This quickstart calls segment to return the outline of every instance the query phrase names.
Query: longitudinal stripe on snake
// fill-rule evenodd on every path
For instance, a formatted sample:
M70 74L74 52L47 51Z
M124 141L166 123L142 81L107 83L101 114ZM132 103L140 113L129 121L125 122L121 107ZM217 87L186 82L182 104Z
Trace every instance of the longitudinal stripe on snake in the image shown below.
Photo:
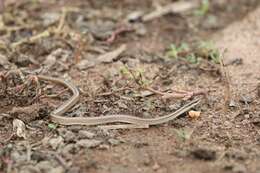
M76 86L73 85L73 84L58 78L51 77L42 75L38 75L39 80L45 80L60 84L64 86L68 87L73 94L71 98L66 101L60 106L52 112L51 112L50 116L52 121L59 124L66 125L98 125L110 123L127 123L139 126L145 126L161 124L169 121L174 119L183 113L189 110L195 106L200 102L200 99L196 99L188 103L176 111L167 115L155 118L152 118L148 119L136 117L128 115L118 114L108 115L100 117L65 117L61 115L63 114L78 102L80 94Z

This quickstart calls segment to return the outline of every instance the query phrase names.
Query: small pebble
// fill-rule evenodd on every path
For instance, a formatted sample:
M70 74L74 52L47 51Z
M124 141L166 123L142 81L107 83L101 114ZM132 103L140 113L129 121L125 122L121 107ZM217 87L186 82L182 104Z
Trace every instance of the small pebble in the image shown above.
M96 135L97 134L84 130L80 130L78 133L80 139L84 138L93 139Z
M94 148L98 146L103 142L99 140L97 140L91 139L93 140L87 139L82 139L84 140L79 140L76 144L77 146L87 148Z
M118 145L122 142L116 139L110 138L112 139L108 139L108 142L113 146L114 146Z
M40 172L50 172L51 169L53 169L52 164L51 162L46 160L47 161L42 161L38 163L35 167L36 167L42 171Z
M62 137L60 136L56 137L58 138L53 138L49 140L48 144L52 147L52 149L56 150L63 142L64 141Z
M75 133L71 132L72 131L67 131L64 136L63 136L66 142L70 142L75 141L76 136Z
M63 167L60 166L58 167L51 169L49 173L65 173L65 171Z
M250 115L249 114L245 114L244 117L245 119L249 119L250 117Z

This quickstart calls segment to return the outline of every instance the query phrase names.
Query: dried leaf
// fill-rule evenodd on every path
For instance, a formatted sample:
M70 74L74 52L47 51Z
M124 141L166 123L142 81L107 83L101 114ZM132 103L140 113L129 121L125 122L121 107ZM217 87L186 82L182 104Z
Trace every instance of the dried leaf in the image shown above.
M126 45L124 44L122 45L118 48L110 52L108 52L99 56L97 59L98 62L108 63L111 62L123 53L126 49Z
M189 117L193 119L198 119L196 118L200 117L201 112L199 111L189 111L188 113Z
M0 55L0 66L2 66L6 69L8 69L10 65L10 63L7 58L7 57L1 54Z

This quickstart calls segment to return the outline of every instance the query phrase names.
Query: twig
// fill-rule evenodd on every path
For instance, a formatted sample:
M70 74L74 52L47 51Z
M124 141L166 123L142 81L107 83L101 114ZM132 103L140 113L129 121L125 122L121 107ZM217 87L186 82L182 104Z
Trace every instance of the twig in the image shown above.
M225 89L224 90L224 111L227 112L229 104L231 99L231 94L232 96L231 92L230 83L231 83L230 81L230 77L227 71L223 61L223 57L224 55L220 58L220 62L222 75L224 82ZM224 51L223 55L225 53Z
M63 28L65 24L66 18L69 12L78 12L79 10L78 8L72 7L63 7L62 10L62 14L60 18L58 26L55 30L55 33L59 34L60 33L61 33Z
M22 44L29 42L34 42L42 38L49 37L51 34L50 30L46 30L38 34L28 38L23 39L19 41L12 43L11 46L13 48L15 48Z
M96 96L108 96L113 94L117 92L128 90L130 90L130 88L128 87L123 87L121 88L120 88L113 90L112 91L99 94Z
M122 26L118 28L117 28L106 41L106 43L111 44L114 42L117 36L123 33L133 31L133 28L132 27Z
M160 17L167 14L172 13L179 13L190 10L193 8L194 8L198 5L197 4L190 2L180 1L169 4L163 7L158 8L154 11L150 13L145 15L142 17L142 21L146 22Z
M59 33L61 32L64 26L66 17L67 15L67 10L64 8L62 8L62 14L60 18L58 28L57 26L56 32Z
M46 151L44 152L48 152L46 153L52 156L54 156L54 157L62 166L65 170L68 170L69 167L66 161L57 153L53 151Z
M53 154L56 159L62 166L65 170L68 170L69 167L65 160L58 154L57 153L53 153Z
M30 162L31 160L32 149L29 142L27 140L26 144L27 142L26 146L27 154L27 162Z
M60 96L64 93L68 91L70 89L67 88L63 90L57 94L47 95L43 95L39 97L42 98L48 98L46 97L51 98L56 98Z
M173 93L163 92L162 92L158 90L156 90L150 87L144 87L144 89L148 90L156 94L161 95L163 99L180 98L186 100L187 100L195 96L201 95L205 95L210 91L204 90L194 91L190 91L178 90L172 89Z

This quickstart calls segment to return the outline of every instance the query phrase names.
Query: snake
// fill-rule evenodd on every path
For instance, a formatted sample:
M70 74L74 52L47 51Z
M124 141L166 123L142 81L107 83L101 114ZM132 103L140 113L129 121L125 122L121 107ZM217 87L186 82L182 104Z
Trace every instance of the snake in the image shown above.
M101 125L111 123L121 123L130 124L138 126L145 126L156 125L164 123L172 120L176 118L180 115L186 112L192 108L200 103L200 99L195 99L186 104L179 109L174 112L167 115L162 116L154 118L142 118L129 115L119 114L115 114L103 116L93 117L66 117L62 115L69 110L71 108L78 102L80 97L80 93L77 87L73 84L60 78L58 78L42 75L37 75L40 81L41 80L47 81L62 85L67 88L72 92L72 96L58 107L50 113L50 118L52 122L57 123L63 125Z

